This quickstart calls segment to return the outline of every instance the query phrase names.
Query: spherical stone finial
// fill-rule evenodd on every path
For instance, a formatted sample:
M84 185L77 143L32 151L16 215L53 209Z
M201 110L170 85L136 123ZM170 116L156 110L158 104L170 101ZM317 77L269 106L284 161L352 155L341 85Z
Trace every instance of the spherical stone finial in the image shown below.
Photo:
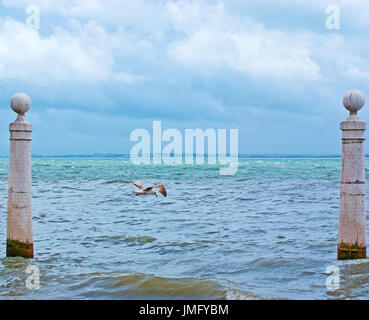
M365 98L362 92L358 90L351 90L347 92L346 92L343 98L343 104L346 109L350 111L350 113L356 114L358 110L362 108L365 103Z
M16 93L11 99L11 103L10 103L12 110L20 115L24 115L30 108L31 104L31 100L29 96L23 93Z

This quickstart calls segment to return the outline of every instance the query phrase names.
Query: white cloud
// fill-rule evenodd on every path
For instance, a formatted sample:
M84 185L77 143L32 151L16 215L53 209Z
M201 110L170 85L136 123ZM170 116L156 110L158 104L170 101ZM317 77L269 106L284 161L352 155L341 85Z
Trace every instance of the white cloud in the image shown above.
M275 142L275 148L302 150L307 146L298 139L291 144L291 130L307 137L305 141L321 141L324 130L328 130L327 123L333 128L331 132L338 135L337 124L347 114L340 101L345 88L358 88L364 92L368 91L369 67L369 50L367 45L369 20L369 1L362 0L279 0L246 1L242 0L32 0L0 0L0 98L5 104L18 87L26 91L35 101L29 116L35 126L35 152L57 153L122 151L128 127L142 127L138 119L145 119L146 126L152 117L178 119L178 126L196 121L203 127L209 117L215 124L231 124L244 130L244 150L248 150L248 136L253 135L260 137L253 149L261 152L263 147ZM325 7L331 4L339 5L341 14L341 29L331 32L325 28ZM39 33L25 28L25 9L30 3L40 8L41 17ZM54 129L58 144L49 136L50 129ZM16 13L17 21L3 16ZM8 107L9 121L15 117ZM7 145L0 145L0 150L7 152ZM365 108L361 112L364 118L369 115ZM147 79L151 81L145 86L139 84ZM126 83L130 86L119 86L116 82ZM267 135L259 128L269 128ZM326 152L326 145L320 144L321 149ZM48 85L40 88L39 83Z
M101 81L106 82L114 80L129 83L145 78L130 72L126 72L117 68L113 54L117 42L113 35L107 33L103 27L92 21L78 27L75 33L71 33L61 28L56 28L51 35L43 37L36 31L29 28L24 24L11 18L0 20L0 79L14 79L29 82L49 83L55 81L79 81L86 82Z
M31 4L39 7L42 18L50 14L56 14L67 19L93 19L105 24L118 26L127 25L137 28L155 29L163 27L163 4L167 0L77 0L1 0L5 6L25 10L26 7Z
M345 33L324 34L324 8L331 2L327 0L306 2L301 0L275 2L271 0L263 0L257 4L269 10L272 5L284 10L298 8L321 12L323 33L319 34L312 31L297 31L293 29L282 31L268 28L260 22L246 16L230 11L227 2L199 0L195 1L105 0L2 0L4 6L15 7L23 10L31 3L38 6L41 12L41 28L43 28L43 18L50 13L63 17L61 27L48 31L48 35L41 29L41 35L26 28L24 24L11 19L0 21L0 79L18 79L28 81L102 81L106 82L118 81L130 84L158 76L158 74L149 75L135 74L135 66L147 66L151 72L160 66L169 65L175 70L183 65L193 72L212 73L220 72L226 68L248 75L278 80L331 80L345 72L354 78L365 78L369 71L369 63L363 50L357 49L358 43L350 39L345 39ZM360 17L369 12L369 3L358 0L338 0L337 5L341 6L341 13L354 12ZM251 2L232 0L233 4L238 2L245 7L251 6Z
M171 45L169 55L175 60L200 70L226 65L234 69L256 76L270 76L280 78L299 77L311 79L318 79L320 74L319 66L311 57L309 44L302 35L286 34L279 31L266 29L260 24L250 19L241 20L233 16L228 15L223 6L219 4L215 5L204 5L197 2L180 1L167 5L169 15L173 17L173 23L177 30L186 34L186 38Z

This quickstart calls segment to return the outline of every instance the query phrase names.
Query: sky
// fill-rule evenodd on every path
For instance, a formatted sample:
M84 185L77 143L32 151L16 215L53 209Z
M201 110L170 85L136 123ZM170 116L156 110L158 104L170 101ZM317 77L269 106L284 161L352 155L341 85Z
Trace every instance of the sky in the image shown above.
M141 127L150 131L154 120L161 120L163 129L175 128L182 132L186 129L239 129L239 154L340 154L341 146L339 123L349 115L342 105L342 97L347 90L358 89L369 98L369 0L263 0L259 1L237 0L210 1L136 0L0 0L0 155L8 155L9 143L8 124L17 117L9 106L11 97L17 92L23 92L31 96L32 106L26 117L34 126L32 150L34 154L52 155L108 153L129 153L134 144L129 138L132 131ZM339 7L339 29L328 29L325 23L330 14L325 11L330 4ZM31 4L39 9L39 29L32 28L27 21L31 14L25 10ZM359 111L359 118L369 121L369 105ZM369 142L365 150L369 154Z

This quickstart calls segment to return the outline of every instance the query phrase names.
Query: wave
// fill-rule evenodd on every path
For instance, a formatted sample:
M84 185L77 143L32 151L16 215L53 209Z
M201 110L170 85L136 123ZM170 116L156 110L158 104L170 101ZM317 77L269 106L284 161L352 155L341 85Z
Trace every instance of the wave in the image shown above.
M131 180L126 180L118 179L114 179L116 180L111 180L103 181L102 184L108 184L123 183L130 184L131 182Z
M246 300L259 299L261 298L248 292L232 288L228 288L216 281L208 279L194 278L189 277L183 278L166 278L150 274L134 273L123 271L122 272L102 273L98 273L79 275L75 277L80 282L77 284L70 285L69 289L76 293L80 298L93 299L193 299L200 300L204 299L225 300Z

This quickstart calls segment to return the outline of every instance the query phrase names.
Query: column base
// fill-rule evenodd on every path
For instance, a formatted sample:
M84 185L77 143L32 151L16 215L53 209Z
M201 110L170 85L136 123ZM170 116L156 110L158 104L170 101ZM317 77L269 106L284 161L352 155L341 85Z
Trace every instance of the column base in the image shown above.
M343 243L339 243L337 249L337 259L340 260L361 259L365 259L366 257L366 246L361 246L357 244Z
M7 242L6 251L6 256L9 257L18 257L29 258L33 258L34 256L33 244L29 243L23 243L16 240L9 240L8 238Z

